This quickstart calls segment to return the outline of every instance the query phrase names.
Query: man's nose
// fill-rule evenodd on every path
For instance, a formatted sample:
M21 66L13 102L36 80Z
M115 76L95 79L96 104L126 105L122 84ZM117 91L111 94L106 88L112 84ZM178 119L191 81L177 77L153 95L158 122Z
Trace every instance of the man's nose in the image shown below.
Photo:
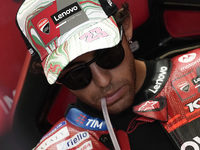
M92 73L93 78L93 82L98 86L101 87L105 87L109 85L111 81L111 75L109 71L109 70L104 69L98 66L96 63L92 63L90 66Z

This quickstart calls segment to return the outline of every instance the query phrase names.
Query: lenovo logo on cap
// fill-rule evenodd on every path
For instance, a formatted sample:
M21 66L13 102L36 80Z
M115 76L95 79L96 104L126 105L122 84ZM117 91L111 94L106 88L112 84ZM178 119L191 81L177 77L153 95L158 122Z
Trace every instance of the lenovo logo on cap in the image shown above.
M64 8L53 15L51 17L53 21L55 24L56 25L67 18L75 14L80 11L81 11L81 9L77 2L74 3Z

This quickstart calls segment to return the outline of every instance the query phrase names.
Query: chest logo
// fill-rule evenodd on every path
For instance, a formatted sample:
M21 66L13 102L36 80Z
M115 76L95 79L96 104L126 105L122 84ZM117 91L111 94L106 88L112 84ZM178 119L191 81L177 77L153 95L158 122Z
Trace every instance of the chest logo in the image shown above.
M196 53L189 53L191 54L186 54L180 57L179 57L178 61L179 59L179 62L184 63L188 63L192 61L196 58Z

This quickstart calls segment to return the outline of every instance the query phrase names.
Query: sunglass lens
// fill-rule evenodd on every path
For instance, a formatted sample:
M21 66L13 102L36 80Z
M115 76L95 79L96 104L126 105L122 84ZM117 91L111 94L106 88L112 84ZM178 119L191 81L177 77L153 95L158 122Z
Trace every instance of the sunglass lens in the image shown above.
M118 66L123 61L124 57L124 51L122 46L120 45L122 44L118 44L118 45L112 48L111 48L104 50L103 51L100 55L96 61L97 65L98 65L103 68L106 69L112 69Z
M92 78L92 74L90 68L87 66L82 66L72 71L64 77L62 83L63 81L63 84L67 86L69 89L73 90L77 90L81 89L85 87L90 83Z
M63 77L62 76L61 82L67 87L72 90L78 90L84 88L88 85L89 85L92 79L92 73L90 68L88 64L86 64L73 69ZM105 69L112 69L118 66L123 61L124 57L124 50L121 44L121 43L116 46L115 47L100 51L100 53L98 53L95 59L97 65Z

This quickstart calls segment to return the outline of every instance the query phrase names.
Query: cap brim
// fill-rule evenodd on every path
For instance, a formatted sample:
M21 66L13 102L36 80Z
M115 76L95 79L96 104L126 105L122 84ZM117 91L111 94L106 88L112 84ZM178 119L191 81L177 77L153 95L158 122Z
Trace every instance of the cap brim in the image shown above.
M95 50L108 48L116 46L120 41L120 35L119 30L113 18L114 17L109 17L96 24L83 28L83 30L77 33L69 38L60 46L48 56L45 59L42 63L42 64L44 68L44 72L46 76L48 81L50 84L54 84L56 81L61 72L68 64L68 63L76 58L81 55Z

